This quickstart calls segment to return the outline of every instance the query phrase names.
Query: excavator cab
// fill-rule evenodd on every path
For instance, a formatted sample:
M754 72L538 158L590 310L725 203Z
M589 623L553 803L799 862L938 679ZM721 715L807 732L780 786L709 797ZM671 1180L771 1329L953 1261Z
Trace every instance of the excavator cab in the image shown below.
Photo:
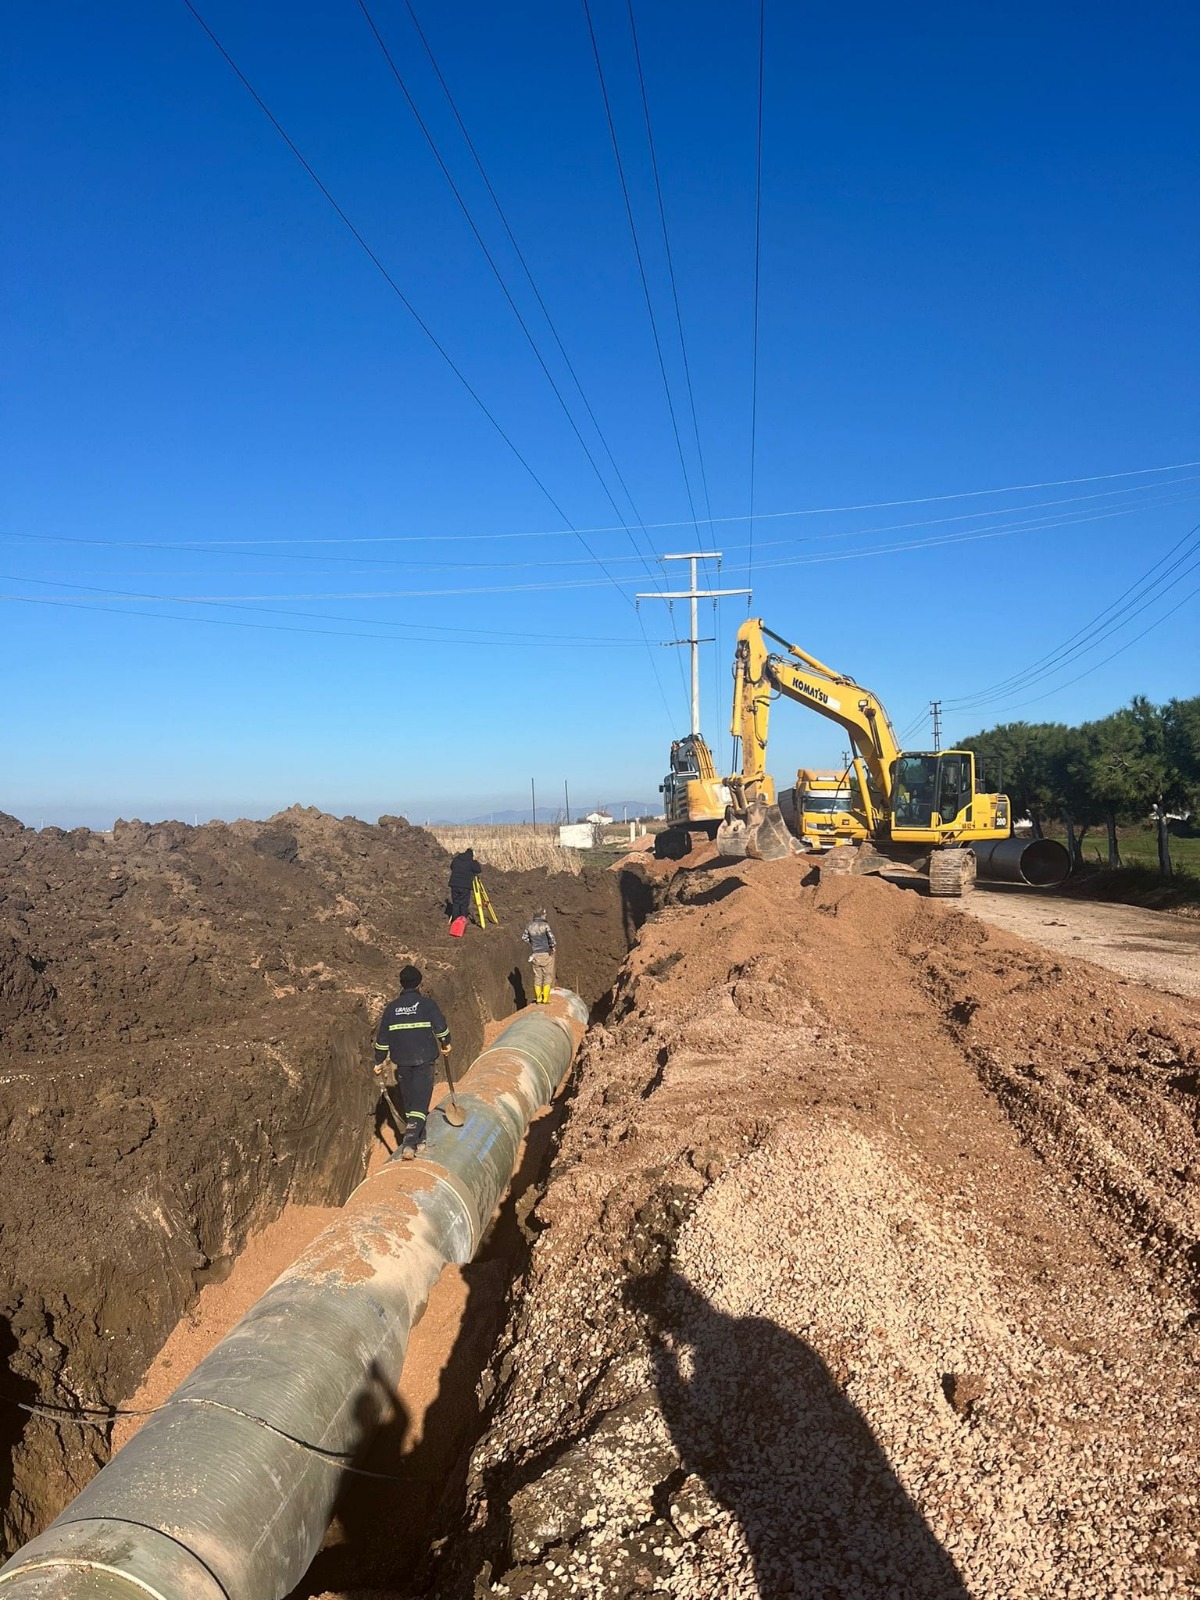
M1006 838L1011 830L1008 797L998 792L1001 780L997 762L990 771L980 762L979 779L993 778L997 788L988 791L977 784L976 757L972 751L949 751L900 755L894 763L890 836L898 843L940 844L969 839Z

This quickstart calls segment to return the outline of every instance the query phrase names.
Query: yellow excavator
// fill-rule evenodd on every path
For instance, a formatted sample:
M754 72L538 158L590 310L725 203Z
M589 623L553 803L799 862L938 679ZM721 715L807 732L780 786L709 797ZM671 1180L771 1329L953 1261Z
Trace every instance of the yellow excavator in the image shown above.
M692 733L672 742L669 773L659 787L664 799L664 813L668 826L655 840L655 854L662 859L680 859L690 852L694 832L713 839L724 821L732 800L730 788L720 777L707 742L699 733ZM775 793L768 777L765 790L772 803Z
M771 702L782 695L834 721L847 733L854 753L847 771L850 791L848 813L861 829L860 870L874 870L896 859L918 866L926 857L930 894L959 897L973 886L976 874L1042 886L1058 884L1069 874L1068 852L1055 841L1013 839L1009 798L1001 792L1000 762L963 750L908 752L900 750L889 716L876 695L767 628L760 619L747 619L737 635L732 731L741 741L741 771L728 779L730 802L716 841L721 854L777 859L797 849L780 807L773 802L766 761ZM781 647L784 654L771 650L768 640Z

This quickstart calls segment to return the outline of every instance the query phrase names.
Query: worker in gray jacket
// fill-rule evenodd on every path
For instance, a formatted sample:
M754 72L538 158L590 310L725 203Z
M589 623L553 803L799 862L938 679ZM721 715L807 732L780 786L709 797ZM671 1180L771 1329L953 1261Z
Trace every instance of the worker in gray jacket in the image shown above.
M521 937L530 947L529 962L533 971L536 1004L549 1004L551 989L554 983L556 939L546 918L545 909L538 909L527 924Z

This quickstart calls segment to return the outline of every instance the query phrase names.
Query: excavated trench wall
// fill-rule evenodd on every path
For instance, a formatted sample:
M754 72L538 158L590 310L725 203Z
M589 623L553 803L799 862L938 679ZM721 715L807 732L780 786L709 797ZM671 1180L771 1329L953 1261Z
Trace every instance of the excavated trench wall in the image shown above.
M397 818L370 825L295 808L264 823L117 825L112 835L29 829L0 816L0 1123L7 1153L0 1176L0 1356L6 1369L0 1407L0 1497L6 1553L37 1533L108 1458L109 1430L103 1419L72 1414L122 1403L203 1285L225 1276L250 1235L292 1204L338 1204L363 1175L376 1095L366 1066L375 1011L393 990L398 966L415 959L450 1018L460 1062L479 1050L485 1023L523 1003L525 965L517 931L536 905L546 905L561 937L560 977L591 1002L605 994L625 953L631 916L615 875L487 874L502 926L449 941L443 911L447 857L432 838Z

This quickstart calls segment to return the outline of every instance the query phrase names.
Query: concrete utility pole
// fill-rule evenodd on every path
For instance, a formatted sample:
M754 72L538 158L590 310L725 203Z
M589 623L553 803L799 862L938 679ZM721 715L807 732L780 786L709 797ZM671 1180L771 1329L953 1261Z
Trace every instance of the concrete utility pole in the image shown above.
M933 700L930 702L932 719L933 747L935 752L939 752L941 747L941 700Z
M565 817L565 822L569 825L571 821L568 786L567 782L564 778L564 795Z
M686 599L690 601L690 637L665 642L668 648L688 644L691 648L691 732L697 735L700 731L699 682L699 644L705 642L715 642L712 638L701 639L698 635L698 599L751 594L752 590L741 588L699 590L697 586L697 564L700 560L721 558L720 550L663 555L661 561L687 560L690 564L690 587L688 591L639 594L635 598L665 600Z

